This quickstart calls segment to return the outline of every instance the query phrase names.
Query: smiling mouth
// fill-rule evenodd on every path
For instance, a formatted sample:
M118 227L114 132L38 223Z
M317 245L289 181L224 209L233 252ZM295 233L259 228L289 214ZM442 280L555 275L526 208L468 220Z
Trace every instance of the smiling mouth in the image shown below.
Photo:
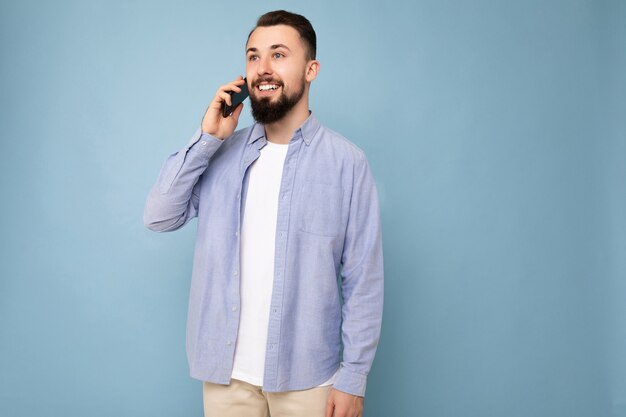
M281 87L279 84L270 82L264 82L256 86L256 90L262 93L268 94L279 89Z
M275 90L279 88L279 86L275 84L265 84L263 85L259 85L258 88L261 91L266 91Z

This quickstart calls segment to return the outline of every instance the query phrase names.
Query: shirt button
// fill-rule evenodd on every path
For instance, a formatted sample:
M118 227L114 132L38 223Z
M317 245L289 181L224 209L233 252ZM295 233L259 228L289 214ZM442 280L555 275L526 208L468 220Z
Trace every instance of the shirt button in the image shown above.
M237 307L235 306L234 305L231 309L233 312L237 310Z
M236 270L234 270L233 275L237 275L238 273L238 271Z
M237 236L239 236L239 232L237 230L235 233L235 236L239 237Z
M233 344L232 343L229 339L229 341L226 342L228 343L225 343L229 346Z
M285 200L287 198L287 194L283 194L282 199Z
M284 233L283 232L279 232L279 237L283 237Z

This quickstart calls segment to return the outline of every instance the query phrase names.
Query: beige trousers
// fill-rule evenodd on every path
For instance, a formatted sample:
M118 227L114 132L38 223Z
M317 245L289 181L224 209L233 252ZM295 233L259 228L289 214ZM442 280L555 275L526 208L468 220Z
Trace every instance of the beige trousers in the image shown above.
M326 401L332 385L317 387L305 390L275 393L262 391L262 387L258 386L236 379L231 379L230 385L222 385L203 381L204 417L325 417Z

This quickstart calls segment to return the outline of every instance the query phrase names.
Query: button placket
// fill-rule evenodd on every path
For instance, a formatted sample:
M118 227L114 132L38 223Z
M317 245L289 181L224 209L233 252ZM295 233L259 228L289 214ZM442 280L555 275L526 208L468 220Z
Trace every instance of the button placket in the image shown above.
M235 233L236 238L236 265L240 265L240 239L239 241L242 213L242 205L241 203L245 185L247 169L252 162L258 157L260 153L257 149L251 148L247 150L247 155L244 159L245 164L243 165L241 173L241 185L236 196L238 211L237 229ZM229 319L229 323L233 323L228 326L231 333L231 339L226 341L226 345L229 346L228 355L229 371L232 372L234 349L234 340L236 340L239 326L239 314L232 314L232 319ZM240 281L234 278L233 283L232 298L236 303L240 303L240 294L239 289ZM239 277L239 269L235 268L231 274L235 277ZM231 305L231 312L236 313L238 309L237 305Z
M302 145L304 142L300 140L290 143L289 149L284 162L281 183L280 197L278 207L274 270L274 279L271 304L272 305L269 323L264 382L270 389L277 386L280 336L281 322L283 318L281 313L285 282L284 268L286 264L287 234L290 212L290 200L292 193L296 169L296 161Z

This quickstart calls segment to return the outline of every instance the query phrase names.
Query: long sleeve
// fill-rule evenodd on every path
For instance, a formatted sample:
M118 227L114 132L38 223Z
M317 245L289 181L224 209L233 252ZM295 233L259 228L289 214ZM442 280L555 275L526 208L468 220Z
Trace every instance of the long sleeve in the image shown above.
M383 308L384 279L382 241L378 197L376 186L364 154L360 154L356 163L349 215L342 258L342 291L344 302L342 309L342 329L343 357L340 370L333 388L355 395L364 396L367 376L372 365L380 336Z
M163 165L156 182L149 192L145 206L143 220L146 227L154 231L161 232L172 231L180 228L197 215L198 205L198 196L197 189L198 179L206 169L213 154L217 151L224 141L202 132L199 127L188 143L183 149L169 156Z

